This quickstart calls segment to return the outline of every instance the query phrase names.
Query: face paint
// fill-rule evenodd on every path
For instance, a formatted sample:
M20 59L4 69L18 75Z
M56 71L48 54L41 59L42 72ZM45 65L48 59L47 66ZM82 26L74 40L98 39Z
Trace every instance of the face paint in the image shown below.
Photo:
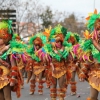
M36 50L38 50L43 46L41 38L37 37L33 42L33 46L34 45Z
M61 48L62 46L62 40L61 42L60 37L57 37L56 39L56 43L55 44L57 48Z
M41 47L37 44L36 43L35 47L38 51L40 48Z

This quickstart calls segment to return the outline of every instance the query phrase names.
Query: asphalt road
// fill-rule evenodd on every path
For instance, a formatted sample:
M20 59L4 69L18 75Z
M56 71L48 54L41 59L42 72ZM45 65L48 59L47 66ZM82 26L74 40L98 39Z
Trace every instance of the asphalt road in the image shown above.
M44 90L43 88L44 92L43 95L39 95L38 92L38 83L36 84L37 86L36 85L36 90L34 95L29 95L29 85L31 84L26 84L25 82L24 89L21 90L21 97L20 98L16 98L16 94L14 93L12 93L12 100L51 100L50 97L50 93L49 89L46 89L46 84L44 84ZM68 87L66 95L65 100L86 100L87 97L89 97L90 89L90 88L87 82L79 82L78 78L77 80L76 78L77 84L77 95L73 96L70 95L70 84ZM99 100L100 100L100 93L98 99ZM76 97L79 96L80 95L80 97ZM57 100L59 100L58 98Z

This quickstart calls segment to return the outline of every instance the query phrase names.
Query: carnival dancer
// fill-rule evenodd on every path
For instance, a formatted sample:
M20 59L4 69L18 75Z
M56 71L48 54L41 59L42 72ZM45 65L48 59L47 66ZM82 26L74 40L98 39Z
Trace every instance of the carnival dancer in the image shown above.
M52 58L52 62L50 63L51 67L51 74L50 73L49 71L50 76L51 75L52 82L51 89L50 87L51 95L51 100L56 100L57 94L57 79L58 81L59 87L58 91L59 91L58 97L59 95L60 100L64 100L66 89L65 84L66 86L66 78L68 74L67 71L68 71L65 65L65 60L68 55L68 52L66 51L64 46L63 45L64 37L67 33L67 32L66 28L62 27L61 25L57 25L54 29L51 30L50 37L49 36L50 43L48 47L48 52Z
M90 53L88 55L88 53L86 54L85 52L84 59L86 59L86 60L83 65L82 70L81 69L82 73L80 75L81 80L84 81L82 80L87 79L90 85L90 98L87 98L87 100L98 100L98 94L100 90L100 59L99 44L99 40L100 36L99 38L100 32L100 13L97 14L97 10L95 10L93 14L89 15L88 19L87 17L88 22L87 23L87 28L91 31L89 32L93 32L87 37L91 37L89 39L85 40L83 44L82 48L86 53L86 51Z
M78 60L73 51L73 46L77 45L80 39L78 34L77 33L67 32L67 33L64 40L64 45L66 49L69 53L68 58L66 60L66 65L70 70L72 74L72 76L70 84L71 86L70 85L71 89L71 95L75 95L76 93L76 84L75 77L76 73L79 74L79 64Z
M45 45L43 44L47 42L45 41L47 41L45 36L41 33L37 33L37 34L30 38L30 50L29 48L28 53L31 58L29 58L27 66L28 74L28 78L27 83L28 83L30 79L30 93L28 94L34 94L35 90L36 75L37 76L39 77L39 82L38 80L39 83L38 88L39 88L38 92L39 94L43 94L43 79L42 81L43 74L45 70L45 66L46 67L44 62L45 61L41 60L41 57L43 57L42 53L41 55L41 48Z
M46 88L50 88L51 85L51 81L49 80L49 74L48 74L50 69L49 67L50 67L50 57L49 58L48 57L46 57L47 55L44 55L44 57L46 57L47 59L45 59L47 63L47 65L48 67L45 69L45 80L46 80ZM48 43L48 41L50 34L52 28L51 28L51 26L49 28L45 28L43 33L47 37L47 43ZM48 53L46 52L45 47L46 47L46 43L45 46L43 47L45 52L46 52L46 54ZM47 59L49 59L47 60ZM49 56L49 55L48 55Z
M24 79L23 75L25 70L26 60L25 52L27 48L27 45L22 41L20 36L16 33L14 33L12 37L12 41L10 43L12 51L13 54L16 60L17 65L20 71L23 82L21 87L23 90L24 86Z
M10 20L2 20L0 23L0 100L12 100L11 95L11 91L17 92L16 93L18 98L19 96L20 98L20 85L22 81L21 82L21 78L18 67L17 66L14 58L13 57L10 46L9 42L12 38L13 33L11 23L12 25L12 21Z

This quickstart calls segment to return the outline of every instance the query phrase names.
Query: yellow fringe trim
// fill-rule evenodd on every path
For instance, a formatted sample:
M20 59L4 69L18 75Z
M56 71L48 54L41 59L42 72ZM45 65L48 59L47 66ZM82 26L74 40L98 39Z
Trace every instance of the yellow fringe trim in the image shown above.
M7 67L3 66L0 66L0 67L3 71L3 73L0 77L0 89L1 89L5 86L9 84L9 80L7 76L8 74L9 76L10 71Z
M45 70L45 67L43 66L35 66L33 67L34 71L34 74L37 75L41 73L41 72Z
M0 66L0 67L3 71L2 77L3 76L7 75L11 72L10 71L7 67L3 66Z
M4 88L3 87L8 85L9 83L9 81L7 80L1 81L0 79L0 89Z
M97 86L93 83L90 82L89 84L95 89L99 91L100 91L100 85L98 86Z
M61 72L57 74L56 72L56 74L54 73L51 75L56 78L60 78L62 76L66 73L66 70L62 71Z

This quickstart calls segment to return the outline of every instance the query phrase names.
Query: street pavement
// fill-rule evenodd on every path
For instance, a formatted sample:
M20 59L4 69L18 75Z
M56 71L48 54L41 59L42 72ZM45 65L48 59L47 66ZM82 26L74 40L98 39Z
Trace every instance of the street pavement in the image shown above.
M29 95L29 85L31 84L26 84L25 82L24 89L21 90L21 97L19 98L17 98L15 93L12 93L12 100L51 100L50 97L50 93L49 89L46 89L46 84L44 84L44 88L43 91L44 91L43 95L39 95L38 92L38 82L36 85L36 90L34 95ZM79 78L76 78L77 84L77 95L73 96L70 95L70 84L68 87L66 95L65 100L86 100L87 96L88 98L90 93L90 88L87 82L81 82L77 79ZM100 100L100 96L99 94L98 100ZM57 100L59 100L58 97Z

